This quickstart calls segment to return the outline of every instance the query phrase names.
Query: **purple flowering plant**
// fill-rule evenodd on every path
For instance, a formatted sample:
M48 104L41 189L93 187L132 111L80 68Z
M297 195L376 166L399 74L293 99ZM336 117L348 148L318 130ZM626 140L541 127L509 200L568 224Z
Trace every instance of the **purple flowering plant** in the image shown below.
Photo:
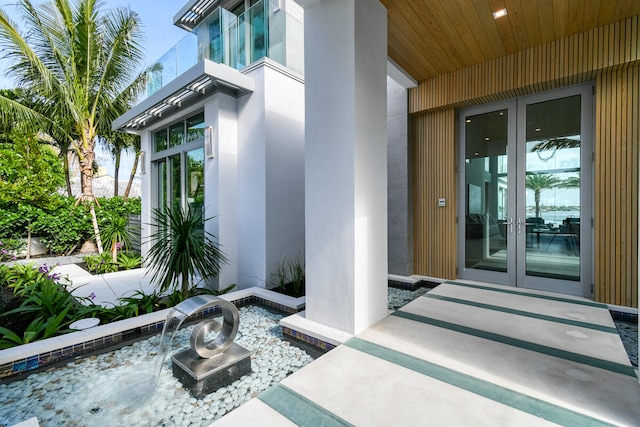
M13 261L17 259L15 253L20 250L21 250L24 245L24 243L18 240L12 239L5 240L0 240L0 262L9 261Z

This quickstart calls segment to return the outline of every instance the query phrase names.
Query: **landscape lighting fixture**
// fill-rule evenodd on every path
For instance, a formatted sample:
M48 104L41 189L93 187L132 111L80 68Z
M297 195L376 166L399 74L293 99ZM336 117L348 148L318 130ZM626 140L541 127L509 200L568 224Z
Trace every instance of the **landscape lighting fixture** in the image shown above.
M499 18L507 15L507 9L505 8L502 9L495 12L493 12L493 15L494 19L498 19Z

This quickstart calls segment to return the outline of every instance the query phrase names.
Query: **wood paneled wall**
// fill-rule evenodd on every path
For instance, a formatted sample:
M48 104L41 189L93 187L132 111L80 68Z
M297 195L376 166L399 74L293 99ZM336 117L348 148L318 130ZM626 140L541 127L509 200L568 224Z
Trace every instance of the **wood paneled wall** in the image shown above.
M639 15L631 18L541 45L477 65L465 68L451 73L440 75L420 83L418 87L410 90L409 99L409 113L420 113L435 109L455 107L460 108L526 95L568 85L594 80L600 72L635 63L640 60Z
M595 300L612 304L637 307L638 295L638 164L640 137L640 66L633 66L600 74L596 80L595 162L595 185L594 189L595 205L594 237L595 281Z
M456 258L456 198L455 151L457 144L455 133L456 109L525 95L573 84L596 80L594 191L594 291L596 302L638 307L638 171L640 112L639 88L640 46L639 16L631 18L452 73L429 79L410 92L410 112L414 113L415 133L415 187L414 224L415 274L446 278L455 278ZM447 197L447 208L437 208L437 197Z
M454 166L456 149L455 126L455 110L452 108L414 117L415 136L414 141L415 176L414 217L414 268L417 274L440 278L452 279L456 277L456 239L457 233L455 221L456 213L456 175ZM446 207L438 207L438 198L446 198Z

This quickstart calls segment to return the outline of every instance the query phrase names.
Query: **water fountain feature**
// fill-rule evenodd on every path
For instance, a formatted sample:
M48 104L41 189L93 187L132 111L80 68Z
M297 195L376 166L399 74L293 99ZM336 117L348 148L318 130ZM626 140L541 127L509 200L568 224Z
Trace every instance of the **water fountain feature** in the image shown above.
M186 319L209 308L209 317L198 324L191 333L189 348L172 356L174 375L193 396L199 398L233 382L251 371L251 355L248 350L234 342L239 326L239 313L237 308L231 303L212 295L200 295L188 299L180 303L170 310L164 325L152 374L146 371L124 376L117 381L117 386L110 395L123 407L132 410L144 404L154 393L163 367L175 335ZM223 318L222 325L213 319L221 314ZM215 337L209 341L204 340L217 332Z
M201 398L194 398L171 372L171 355L189 346L193 325L182 328L176 332L172 342L166 341L168 349L155 391L144 403L137 405L132 404L138 391L133 386L124 394L117 379L133 378L144 373L149 384L156 363L161 340L159 335L137 342L117 350L75 360L64 366L31 375L25 379L8 384L0 384L0 425L10 426L35 416L42 426L111 426L115 425L138 426L181 426L204 427L262 392L310 362L312 358L302 350L283 340L278 321L284 316L256 305L239 308L241 321L235 341L252 352L252 372L224 387Z
M214 309L219 308L223 318L223 324L209 318L201 322L195 327L191 335L190 348L175 354L172 358L173 373L191 393L195 397L201 397L240 378L251 371L251 363L250 352L243 347L234 342L239 326L239 314L237 308L231 303L211 295L204 295L190 298L179 304L173 309L177 312L188 317L197 312L209 308ZM205 342L205 337L212 332L218 333L212 340Z

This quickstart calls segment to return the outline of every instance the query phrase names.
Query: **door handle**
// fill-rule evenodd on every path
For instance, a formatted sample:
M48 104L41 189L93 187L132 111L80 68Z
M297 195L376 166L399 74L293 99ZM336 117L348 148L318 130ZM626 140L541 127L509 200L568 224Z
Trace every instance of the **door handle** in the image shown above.
M525 223L520 219L522 218L518 218L517 222L518 228L518 233L520 236L522 229L522 225Z
M510 217L508 222L504 222L503 225L509 225L509 233L512 234L513 234L513 217Z

